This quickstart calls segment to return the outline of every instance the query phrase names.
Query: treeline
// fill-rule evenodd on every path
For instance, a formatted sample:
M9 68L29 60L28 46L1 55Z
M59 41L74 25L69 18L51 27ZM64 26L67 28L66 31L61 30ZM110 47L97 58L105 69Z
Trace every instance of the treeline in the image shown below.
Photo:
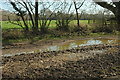
M114 15L102 15L101 13L99 14L90 14L86 13L83 13L79 14L79 20L93 20L102 19L103 17L109 20L114 19ZM72 14L67 14L60 12L54 13L53 12L49 10L44 14L47 16L49 16L49 14L53 13L52 16L48 18L50 19L48 20L56 20L58 19L57 15L61 14L59 15L64 15L60 17L65 17L67 20L67 16L69 16L69 19L72 20L77 20L76 15L77 14L70 13ZM3 10L2 12L1 10L2 16L2 21L8 21L9 17L11 20L12 21L17 21L18 17L15 13L8 11ZM29 17L24 19L29 20L30 20L30 17L28 15L30 14L25 14L27 15L23 17ZM46 18L42 17L38 19L43 20ZM39 16L42 16L40 13ZM22 19L21 20L22 22Z
M56 26L59 29L57 30L65 31L69 31L69 29L70 25L69 25L71 20L77 20L77 26L76 24L77 30L82 32L82 30L83 30L80 24L79 20L88 20L88 23L91 20L93 20L94 24L97 20L98 22L103 24L102 27L105 23L106 26L107 22L105 21L109 20L115 16L115 18L117 18L115 14L114 15L110 14L108 10L102 11L97 12L99 13L93 14L87 13L87 12L81 9L81 8L85 2L85 1L86 0L78 2L74 1L70 2L72 3L62 2L58 2L60 3L55 2L49 3L51 2L37 2L39 1L31 2L23 2L25 1L19 2L12 2L11 0L10 5L13 7L14 11L15 12L8 12L10 13L4 12L3 13L3 19L4 21L8 21L13 24L20 26L24 31L24 32L28 33L30 31L34 32L36 34L40 32L42 33L46 33L48 30L52 20L55 20ZM119 24L118 20L117 23L118 24ZM74 10L71 9L75 8L74 9Z

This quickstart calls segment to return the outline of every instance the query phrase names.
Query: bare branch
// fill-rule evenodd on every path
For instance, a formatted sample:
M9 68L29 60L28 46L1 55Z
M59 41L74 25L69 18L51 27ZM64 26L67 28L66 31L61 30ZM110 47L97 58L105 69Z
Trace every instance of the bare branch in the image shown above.
M32 23L32 24L34 28L34 23L32 15L26 3L24 2L23 2L30 16Z
M114 13L116 13L116 10L114 6L109 4L106 2L98 2L95 0L93 0L95 3L103 7L104 8L106 8L110 10Z
M24 29L24 28L20 22L19 18L16 24L15 22L10 20L10 19L8 15L8 20L11 24L18 25L22 28Z

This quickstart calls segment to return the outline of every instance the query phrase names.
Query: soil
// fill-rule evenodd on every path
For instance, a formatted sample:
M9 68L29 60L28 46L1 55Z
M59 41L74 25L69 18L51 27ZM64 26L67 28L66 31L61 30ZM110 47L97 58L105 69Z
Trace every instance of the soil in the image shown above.
M33 50L33 51L37 49L44 48L45 48L52 45L58 45L62 43L63 44L66 42L68 42L72 40L67 40L63 39L61 40L40 40L32 43L32 44L29 42L25 42L13 43L9 45L4 45L2 51L3 54L10 53L14 53L26 51L26 52L29 51Z
M91 78L98 78L98 80L103 79L108 79L110 78L119 79L120 73L120 45L118 44L101 44L99 45L92 45L81 47L83 46L72 49L70 49L59 51L53 51L43 52L32 54L23 54L14 56L4 57L2 59L2 67L1 65L2 70L2 74L3 80L6 79L22 79L20 80L27 79L54 79L79 79L83 80L83 78L87 80L91 80ZM67 40L59 40L53 41L53 44L62 44L58 42L62 42L64 45L64 42L72 40L73 39L69 39ZM48 40L48 43L41 43L47 45L51 45L51 41L49 42ZM9 50L12 50L12 48L9 48ZM14 48L17 49L17 48L18 47ZM28 46L27 44L26 46ZM22 49L21 47L20 49Z

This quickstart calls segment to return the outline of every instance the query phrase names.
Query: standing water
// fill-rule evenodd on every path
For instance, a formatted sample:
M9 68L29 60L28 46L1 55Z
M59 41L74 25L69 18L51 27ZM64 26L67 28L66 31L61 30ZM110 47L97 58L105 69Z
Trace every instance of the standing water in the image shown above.
M105 44L118 43L119 41L120 40L112 39L107 39L102 38L98 39L90 39L80 40L76 40L68 42L65 43L60 45L56 45L48 46L48 47L44 49L45 48L41 49L37 49L33 51L32 51L27 52L29 51L25 52L27 51L16 53L12 53L1 55L4 56L11 56L23 54L29 54L43 52L50 51L54 51L63 50L70 49L82 46L92 45Z

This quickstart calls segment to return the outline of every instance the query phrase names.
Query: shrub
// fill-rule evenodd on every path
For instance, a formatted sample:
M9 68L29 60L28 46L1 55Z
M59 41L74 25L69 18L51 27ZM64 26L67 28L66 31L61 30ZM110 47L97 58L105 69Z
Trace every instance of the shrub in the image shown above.
M74 26L74 28L72 32L77 32L79 36L80 35L89 35L91 31L90 30L87 25L85 25L81 27Z
M100 26L100 25L95 27L92 29L93 34L94 33L101 32L105 32L110 33L114 32L115 28L114 27L110 25L108 25Z
M56 20L56 24L57 28L56 29L60 31L67 32L71 31L70 30L69 21L67 20Z
M23 34L20 30L16 29L8 29L10 30L6 30L2 31L2 35L3 39L17 39L23 36Z

